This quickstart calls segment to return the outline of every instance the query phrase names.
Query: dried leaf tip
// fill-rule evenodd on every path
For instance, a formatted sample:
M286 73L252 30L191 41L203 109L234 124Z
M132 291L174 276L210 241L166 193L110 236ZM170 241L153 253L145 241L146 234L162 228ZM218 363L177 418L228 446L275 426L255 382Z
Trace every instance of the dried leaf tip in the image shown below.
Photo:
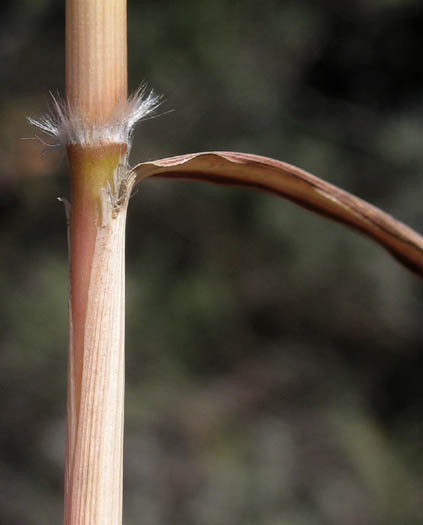
M38 119L28 117L28 121L48 137L53 140L52 147L73 145L88 146L96 146L108 144L126 144L129 150L132 133L137 122L152 116L162 102L162 96L157 94L152 90L148 90L146 84L144 84L126 100L118 105L106 122L90 122L82 115L70 107L69 103L50 93L52 101L49 111Z

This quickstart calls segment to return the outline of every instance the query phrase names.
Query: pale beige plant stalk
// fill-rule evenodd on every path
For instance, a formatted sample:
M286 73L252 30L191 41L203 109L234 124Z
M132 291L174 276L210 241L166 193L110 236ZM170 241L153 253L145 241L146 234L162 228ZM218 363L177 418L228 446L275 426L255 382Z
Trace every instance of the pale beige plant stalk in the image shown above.
M120 524L122 520L122 473L124 394L124 252L125 226L129 187L121 188L126 173L127 141L114 140L109 128L127 102L126 0L66 0L66 95L69 113L86 138L68 146L71 181L70 255L71 261L70 298L70 332L68 378L67 439L65 470L65 525L95 525Z
M119 525L122 520L122 473L124 394L124 353L125 229L127 205L135 177L128 172L127 163L131 131L136 121L150 113L158 105L158 99L151 93L145 97L143 89L127 100L127 77L126 0L66 0L66 100L63 104L54 99L54 114L34 123L67 147L71 182L70 233L70 313L67 418L67 437L65 467L65 525Z
M70 288L69 341L64 520L66 525L119 525L122 521L122 476L124 389L124 356L125 228L127 207L135 176L128 171L127 161L131 133L135 123L155 109L159 101L153 93L141 89L128 100L127 87L126 0L66 0L66 100L62 102L53 97L53 111L39 120L28 119L35 125L67 149L70 169L71 195L69 236L70 240Z

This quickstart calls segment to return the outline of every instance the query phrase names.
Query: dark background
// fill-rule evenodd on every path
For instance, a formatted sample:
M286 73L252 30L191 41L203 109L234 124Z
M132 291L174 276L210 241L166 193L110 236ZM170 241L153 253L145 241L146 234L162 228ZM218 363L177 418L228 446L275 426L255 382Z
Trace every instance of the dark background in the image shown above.
M127 368L124 497L124 523L154 525L417 525L423 521L421 502L422 451L421 282L370 240L274 197L245 190L215 188L197 183L146 181L131 200L128 222L127 265ZM231 150L261 154L293 163L379 206L416 229L422 228L423 46L423 10L420 0L302 1L128 1L129 70L131 91L144 80L166 97L161 111L175 111L138 125L131 163L194 151ZM55 197L68 195L67 167L63 150L45 151L41 142L21 139L35 135L24 116L39 116L48 106L48 90L64 92L64 2L49 0L18 0L1 3L0 74L0 525L61 524L67 341L67 268L65 215Z

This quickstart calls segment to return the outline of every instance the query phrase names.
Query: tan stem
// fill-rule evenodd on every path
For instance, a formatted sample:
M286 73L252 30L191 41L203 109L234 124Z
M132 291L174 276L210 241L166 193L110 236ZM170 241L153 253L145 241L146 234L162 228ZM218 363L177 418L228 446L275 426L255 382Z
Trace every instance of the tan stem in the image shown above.
M84 119L90 124L106 122L120 104L127 101L127 41L126 0L66 0L66 96L72 110Z
M119 525L122 520L122 465L123 443L124 377L124 245L127 199L127 184L121 184L126 176L126 144L96 144L68 146L71 180L70 256L71 260L70 307L70 336L68 374L67 441L65 465L65 525ZM66 96L73 119L88 130L101 130L102 124L109 122L127 99L126 0L66 0Z
M124 252L127 199L122 203L118 213L114 213L113 203L104 189L109 184L112 190L117 171L125 158L126 147L116 145L93 148L68 147L71 171L72 202L70 228L71 271L70 316L70 336L68 374L67 440L65 475L65 525L119 525L122 519L122 472L124 393Z

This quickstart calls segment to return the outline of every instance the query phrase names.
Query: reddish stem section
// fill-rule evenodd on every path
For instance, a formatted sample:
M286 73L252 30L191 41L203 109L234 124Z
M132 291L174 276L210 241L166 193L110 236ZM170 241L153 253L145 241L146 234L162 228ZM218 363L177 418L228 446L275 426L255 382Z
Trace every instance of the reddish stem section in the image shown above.
M93 148L68 147L71 175L71 194L70 251L71 267L70 290L70 333L68 377L67 437L65 484L65 525L118 525L121 521L123 430L124 374L124 251L127 198L122 202L117 214L106 188L113 194L120 193L114 182L119 179L120 166L125 163L126 147L122 145L111 145Z

